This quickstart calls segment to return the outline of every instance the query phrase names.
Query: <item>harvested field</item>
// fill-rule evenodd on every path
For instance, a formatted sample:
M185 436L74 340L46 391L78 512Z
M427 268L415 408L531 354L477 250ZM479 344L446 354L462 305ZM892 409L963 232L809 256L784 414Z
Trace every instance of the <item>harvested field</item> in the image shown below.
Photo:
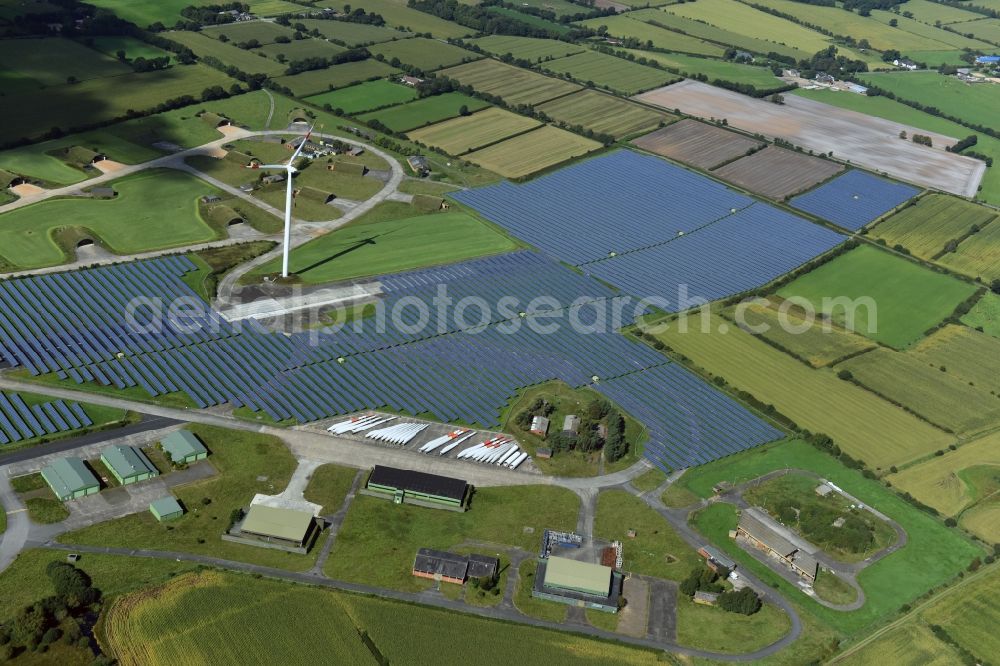
M514 135L539 126L539 121L494 107L470 115L456 118L408 133L410 139L442 150L456 156L491 145Z
M604 87L625 94L632 94L662 85L679 78L672 73L632 62L626 59L594 51L588 51L578 54L543 63L542 67L547 70L561 74L567 73L578 81L591 82L597 86Z
M308 31L317 30L326 38L336 43L349 47L370 44L411 37L413 33L405 33L391 28L357 23L316 19L303 19L296 21L303 23Z
M750 132L783 139L818 152L833 153L834 157L914 183L968 197L974 196L985 169L984 162L938 149L955 144L956 139L938 134L931 134L935 148L931 149L899 139L899 132L929 134L923 130L825 104L795 95L786 96L784 105L778 105L691 80L685 81L641 94L637 99L670 110L677 108L692 115L727 119L730 125Z
M547 58L559 58L585 51L586 47L562 41L527 37L500 35L492 35L468 41L478 46L488 53L498 56L502 56L509 53L516 58L537 62Z
M673 120L674 116L616 97L592 90L584 90L534 107L556 121L565 123L570 126L579 125L596 133L612 135L616 139L656 128L662 122Z
M540 128L467 155L466 159L508 178L516 178L523 177L573 158L581 156L601 148L601 144L583 137L552 126L544 126Z
M283 55L287 61L292 62L309 58L318 57L329 58L345 51L345 47L337 45L323 39L302 39L284 43L269 44L253 51L257 53L262 53L273 59L278 59L278 55Z
M295 96L306 96L346 86L375 78L383 77L399 71L387 64L371 59L361 61L350 62L333 66L325 69L308 71L295 75L279 77L273 80L277 83L289 88Z
M914 347L909 353L935 367L945 366L948 374L977 387L1000 394L1000 339L964 326L954 325L947 325Z
M425 71L432 71L444 67L482 58L483 56L450 44L430 39L417 37L412 39L389 42L370 47L369 51L375 56L382 55L386 61L390 62L397 57L402 63L413 66Z
M581 22L582 25L595 29L601 26L606 26L608 30L607 34L621 38L634 38L643 43L652 42L653 46L659 48L677 52L691 53L701 55L721 57L724 52L724 48L713 43L704 41L682 33L669 30L635 18L630 13L615 16L594 18Z
M995 219L990 224L961 243L955 251L941 257L938 262L952 269L972 277L977 277L988 283L1000 277L1000 220Z
M975 228L982 229L998 215L994 210L952 197L932 193L877 225L869 234L873 237L884 240L889 246L902 245L916 256L930 260L944 252L949 242L961 240Z
M842 171L844 167L838 163L774 146L770 146L765 149L719 168L715 173L719 177L742 187L752 192L777 200L781 200L810 188Z
M224 34L231 42L236 43L245 42L255 38L260 44L267 44L274 43L277 37L284 36L290 38L294 36L294 30L269 21L249 21L205 27L200 33L215 39Z
M534 72L502 63L491 59L486 59L461 65L441 71L439 75L453 79L480 92L498 96L511 105L526 104L535 105L575 91L580 90L580 86L567 81L544 76Z
M729 161L763 145L758 141L733 132L691 119L685 119L635 140L632 143L641 149L707 170Z

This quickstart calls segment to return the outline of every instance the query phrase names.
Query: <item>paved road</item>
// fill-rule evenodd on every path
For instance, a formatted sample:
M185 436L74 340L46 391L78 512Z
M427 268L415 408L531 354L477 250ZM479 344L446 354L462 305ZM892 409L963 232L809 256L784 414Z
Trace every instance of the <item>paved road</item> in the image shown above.
M0 537L0 571L5 570L14 560L24 547L31 528L31 524L24 505L17 494L12 489L9 478L4 474L0 474L0 503L2 510L6 511L7 525L5 532Z

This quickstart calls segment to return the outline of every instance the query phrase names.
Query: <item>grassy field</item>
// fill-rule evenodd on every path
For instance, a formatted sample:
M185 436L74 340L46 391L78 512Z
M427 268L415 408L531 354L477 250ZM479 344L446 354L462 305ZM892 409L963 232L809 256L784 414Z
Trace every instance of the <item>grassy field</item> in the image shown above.
M606 17L601 17L581 22L585 26L596 29L602 26L607 26L609 35L620 38L635 38L646 44L652 43L653 47L677 52L720 57L724 54L724 48L716 44L674 31L668 30L635 18L629 13Z
M677 641L680 645L725 653L742 653L770 645L788 633L791 628L791 621L782 610L770 604L764 604L757 613L747 616L729 612L717 607L711 607L697 604L680 594L677 606Z
M317 468L310 478L304 493L305 500L319 504L323 507L323 515L330 515L339 510L352 486L355 477L360 471L356 469L344 467L332 464L324 464Z
M543 63L543 69L560 74L568 73L574 79L629 95L664 85L676 79L676 76L668 72L637 64L621 58L594 51L588 51L578 54Z
M487 52L497 56L502 56L509 53L515 58L538 62L549 59L562 57L585 51L585 46L554 40L515 36L501 35L492 35L468 41L478 46Z
M783 81L774 76L772 71L767 68L675 53L648 52L625 49L637 57L643 57L657 62L664 66L678 70L686 76L703 75L712 80L717 79L751 85L762 90L772 89L785 85Z
M463 106L472 112L488 107L488 103L476 98L455 92L419 99L409 103L373 112L360 117L362 121L377 120L394 132L405 132L458 116Z
M210 0L159 0L153 4L145 0L94 0L91 4L97 7L111 10L120 17L135 24L141 28L145 28L156 22L171 26L183 18L180 13L182 9L190 5L199 6L210 4Z
M523 23L533 27L554 31L561 34L565 34L570 31L570 27L566 24L554 22L542 17L533 15L523 12L517 11L517 9L500 6L492 6L488 8L491 13Z
M959 118L968 123L984 125L1000 131L1000 119L989 109L996 109L1000 102L1000 86L965 83L952 76L944 76L934 72L918 72L900 73L869 73L860 75L863 81L892 92L900 98L939 108L943 113ZM967 130L962 136L973 134L974 130Z
M940 4L931 0L908 0L906 10L913 14L913 18L921 22L932 24L939 21L943 24L972 21L978 19L982 19L982 15L955 7ZM970 26L955 27L961 32L967 32Z
M866 603L858 611L842 612L822 607L749 556L728 537L728 530L737 523L734 507L723 503L714 505L699 515L695 524L704 535L744 566L758 574L768 583L776 583L781 591L793 598L826 625L848 634L855 634L896 611L902 604L911 603L927 590L950 580L981 552L976 546L928 515L911 506L876 481L866 479L858 472L845 467L831 457L800 441L790 441L747 451L688 471L678 482L703 498L710 496L714 485L723 480L738 483L756 478L771 471L787 468L808 470L831 481L869 505L874 506L899 523L907 533L908 542L906 546L864 569L857 577L866 594Z
M172 170L152 170L111 182L119 196L111 200L83 199L55 199L18 209L0 216L3 221L0 244L4 259L25 269L62 263L67 257L52 237L56 231L69 225L91 230L113 253L126 254L167 247L195 244L217 238L219 234L200 217L198 210L198 196L218 193L215 188L188 174ZM147 204L154 197L158 204L152 207Z
M809 58L812 54L789 46L778 45L773 42L720 28L709 24L684 17L669 12L669 6L658 9L641 9L629 13L630 17L644 22L682 32L693 37L720 44L724 44L757 53L765 54L773 51L797 59Z
M919 265L865 244L825 264L779 289L778 294L785 298L804 299L813 305L814 311L829 314L837 324L895 348L904 348L921 338L925 331L949 316L959 304L975 292L975 287L948 276L931 271ZM856 307L854 326L845 320L845 308L823 300L843 297L853 299L871 298L872 307Z
M294 249L290 256L290 269L307 283L317 284L392 273L431 265L444 264L516 249L516 243L465 212L446 212L421 216L409 205L389 202L382 204L366 216L347 226L322 236ZM267 274L278 270L278 263L272 262L260 267L255 273Z
M200 57L213 57L228 65L235 67L240 70L251 74L260 73L272 77L283 74L287 66L267 57L258 56L259 50L245 50L237 47L231 42L227 43L205 33L184 31L172 31L163 34L170 40L187 47Z
M959 272L989 283L1000 277L1000 223L996 219L990 224L961 243L955 251L944 255L938 260L941 264Z
M662 123L673 120L674 116L619 98L592 90L585 90L536 106L535 110L544 113L551 118L571 126L579 125L588 130L603 134L610 134L617 139L638 133L650 131L656 128Z
M876 471L924 456L949 445L954 438L866 391L839 379L831 370L810 368L745 332L727 324L727 333L719 333L719 325L726 323L716 316L712 318L710 330L702 332L692 326L686 334L672 329L656 337L713 375L723 377L730 385L750 393L763 403L770 404L804 428L829 435L846 453L863 460ZM815 399L816 395L825 396L821 402Z
M993 337L1000 338L1000 295L992 292L987 292L961 320L962 323L973 328L979 329Z
M373 59L368 59L360 61L352 62L335 65L325 69L309 71L294 75L279 77L273 80L281 86L289 88L295 96L299 97L318 94L324 91L340 88L371 79L384 77L397 73L397 69Z
M535 105L562 96L580 89L580 86L567 81L544 76L531 71L504 64L492 59L485 59L441 71L439 75L444 76L470 86L479 92L498 96L508 104L514 106L521 104Z
M947 374L984 391L1000 394L1000 340L964 326L948 325L927 338L908 353L935 368L946 367Z
M448 120L434 125L409 132L407 136L411 140L440 149L449 154L457 156L498 142L504 139L539 126L540 122L532 118L524 117L496 107L492 107L471 115Z
M962 239L975 228L982 228L997 216L996 212L988 208L970 203L959 198L938 194L931 194L922 198L914 205L907 207L878 225L870 232L871 236L885 240L890 245L903 245L914 255L929 260L944 252L949 242Z
M130 60L140 57L148 59L167 56L173 58L171 53L149 44L133 37L117 36L98 36L92 38L95 49L115 59L119 50L124 50L126 58Z
M953 27L964 34L971 33L975 38L994 43L1000 42L1000 20L993 18L979 18L979 19L958 25Z
M21 77L34 81L39 88L65 85L69 77L82 81L122 75L132 71L128 66L94 49L89 48L73 40L57 38L34 38L30 39L0 40L0 62L4 62L4 69L15 73Z
M485 168L509 178L520 178L559 164L572 158L579 157L601 148L601 144L583 137L552 126L544 126L540 128L466 155L466 159Z
M291 29L273 22L259 21L247 21L206 27L200 32L212 38L217 39L224 34L230 41L236 43L245 42L254 39L263 45L274 43L277 37L293 37L295 31Z
M64 542L119 547L179 551L212 556L298 571L306 570L314 563L316 551L307 556L223 541L220 537L227 527L233 510L247 506L256 493L276 494L284 490L297 464L281 440L270 436L194 424L190 429L200 437L210 452L209 460L219 473L207 479L174 488L174 495L189 510L184 516L167 524L161 524L147 511L67 533L59 538Z
M507 546L533 551L537 550L543 529L570 530L576 528L579 498L569 490L551 486L515 486L476 489L468 512L460 513L408 505L398 505L384 499L361 495L352 503L324 571L333 578L415 592L433 586L434 582L412 576L413 557L420 547L448 550L467 542L485 542L492 545L480 549L485 555Z
M334 110L340 109L347 114L352 114L388 106L400 104L413 100L417 97L416 89L386 80L376 80L345 88L320 94L306 98L307 101L321 107L328 104Z
M383 42L395 39L405 39L413 34L401 32L392 28L340 21L312 19L301 19L297 21L303 23L309 31L317 30L326 38L349 47Z
M885 663L897 666L950 666L961 662L961 658L957 650L936 638L932 631L926 625L914 623L906 623L878 636L877 640L871 643L866 643L863 648L835 662L844 666L863 666L876 663Z
M653 468L648 470L641 475L632 479L629 484L641 492L648 492L657 488L666 480L666 475L658 469Z
M475 31L460 25L408 7L400 0L362 0L350 3L352 8L363 8L366 12L380 14L389 26L417 33L430 33L434 37L439 39L458 38L471 34ZM316 3L316 7L331 7L341 11L344 3L339 0L322 0Z
M450 44L431 39L418 37L411 39L388 42L369 47L369 51L374 55L382 55L388 63L397 58L401 62L418 68L425 71L431 71L446 67L481 58L480 55Z
M990 393L985 387L976 387L948 372L940 371L945 365L932 365L911 354L891 351L883 348L857 356L836 367L851 372L855 381L947 431L962 434L975 432L1000 422L1000 397Z

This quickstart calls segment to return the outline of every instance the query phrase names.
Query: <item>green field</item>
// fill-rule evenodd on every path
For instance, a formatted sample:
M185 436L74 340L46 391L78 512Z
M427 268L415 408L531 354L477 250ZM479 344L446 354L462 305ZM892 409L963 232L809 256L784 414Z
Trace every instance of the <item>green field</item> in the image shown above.
M799 59L809 58L812 53L787 46L778 45L773 42L748 36L674 14L669 12L670 7L663 7L659 9L641 9L629 13L629 17L661 27L681 32L706 41L728 45L756 53L765 54L773 52Z
M621 14L613 16L590 19L580 24L595 29L606 25L609 35L620 38L635 38L647 45L651 43L653 47L670 51L720 57L724 54L724 48L716 44L674 31L668 30L635 18L630 14Z
M360 61L352 62L335 65L326 69L309 71L294 75L281 77L274 79L275 83L290 89L294 95L299 97L317 94L324 91L340 88L371 79L380 78L397 73L397 69L373 59L368 59Z
M521 6L531 7L554 12L557 17L568 16L572 16L586 12L588 8L565 0L522 0L518 4Z
M1000 105L1000 86L984 84L967 84L952 76L944 76L935 72L918 71L902 73L869 73L860 75L863 81L894 93L899 98L938 108L945 114L958 118L968 123L983 125L1000 131L1000 120L994 110ZM967 129L961 136L975 133L972 129Z
M54 199L11 211L1 217L3 224L0 233L0 250L7 261L24 268L32 268L62 263L66 258L65 253L52 238L57 230L68 227L80 227L91 230L111 251L122 255L167 247L188 245L215 239L219 234L199 216L197 198L203 195L219 193L215 188L189 174L172 170L153 170L130 176L109 184L119 193L114 200L78 199ZM155 198L157 206L147 205Z
M714 376L723 377L731 386L748 392L765 404L772 404L777 410L808 430L829 435L839 447L852 456L863 460L874 470L887 469L947 447L954 438L866 391L838 378L832 370L811 368L713 315L710 331L689 325L689 331L683 334L673 325L669 331L656 335L659 339ZM725 333L718 331L723 322L727 327Z
M225 43L204 33L181 31L164 32L164 37L189 48L200 57L214 57L225 64L251 74L260 73L273 77L284 73L286 66L269 58L258 55L258 50L246 50L236 47L232 42Z
M945 5L929 0L908 0L905 9L913 14L913 18L921 22L932 24L939 21L943 24L972 21L978 19L982 20L982 15L955 7ZM971 26L953 26L958 31L963 33L968 32Z
M570 126L579 125L596 133L612 135L617 139L642 132L647 132L657 128L660 124L674 120L674 116L629 101L591 90L584 90L534 107L538 111L544 113L552 119Z
M487 108L489 104L479 99L459 93L453 92L430 97L422 98L409 103L373 112L359 117L362 121L377 120L393 132L404 132L429 125L458 116L463 106L472 112Z
M958 30L954 32L946 31L916 20L896 15L894 12L876 10L871 13L871 18L885 25L895 18L898 24L897 29L930 40L943 43L955 50L967 49L991 51L994 47L979 40L964 36L964 30ZM940 59L927 61L932 67L939 65ZM928 52L924 52L925 58Z
M374 55L383 55L387 63L397 58L403 63L413 66L425 71L431 71L446 67L481 58L480 55L447 43L431 39L418 37L411 39L388 42L369 47L369 51Z
M409 132L407 136L411 140L440 149L449 154L457 156L489 145L539 126L539 121L528 117L520 116L499 108L492 107L471 115L457 118Z
M957 198L938 194L932 194L920 199L915 205L909 206L878 225L870 232L871 236L885 240L891 246L898 244L907 248L913 255L930 260L944 252L949 242L962 239L975 228L981 229L998 215L995 211Z
M890 346L901 349L920 339L927 330L952 314L956 307L975 292L975 287L946 275L934 272L919 265L868 245L863 245L825 264L779 289L778 294L785 298L804 299L812 304L815 312L829 314L837 324ZM870 299L865 306L858 300L852 327L845 319L851 310L830 302L824 307L824 299L843 298L849 299Z
M987 292L973 307L969 312L961 318L961 322L966 325L983 331L996 338L1000 338L1000 295L992 292Z
M791 627L791 621L781 609L766 603L755 614L748 616L729 612L717 607L711 607L697 604L680 594L677 607L677 640L680 645L724 653L740 653L750 650L762 648L775 642L787 634Z
M665 67L673 68L688 76L702 74L712 80L718 79L752 85L760 90L773 89L785 85L783 81L774 76L772 71L768 68L708 58L697 57L683 54L648 52L625 49L639 58L643 57L659 63Z
M296 21L303 23L308 30L317 30L326 38L349 47L388 41L395 39L402 39L413 36L409 33L404 33L391 28L333 20L303 19Z
M415 211L408 205L390 202L381 205L358 221L295 248L290 255L290 269L307 283L325 283L391 273L439 264L444 264L517 249L514 242L466 213L454 211L413 217ZM257 272L264 274L278 271L278 263L272 262L261 267ZM386 215L395 211L399 218L366 222L366 218Z
M561 74L568 73L576 80L603 87L629 95L664 85L676 79L676 76L668 72L637 64L621 58L593 51L586 52L543 63L544 69Z
M509 53L515 58L538 62L549 59L562 57L584 51L587 47L562 41L527 37L500 35L491 35L477 39L469 40L469 43L477 45L485 51L497 56L502 56Z
M36 82L37 87L63 86L71 76L80 81L119 76L130 72L131 68L115 59L69 39L51 38L34 38L30 39L0 40L0 59L4 69Z
M722 503L714 505L699 515L695 522L700 532L744 566L763 578L766 583L773 583L787 596L793 597L824 624L849 634L857 633L879 620L897 611L902 604L912 602L928 590L949 581L982 551L955 531L949 530L932 517L910 505L876 481L866 479L857 471L848 469L831 457L800 441L791 441L757 448L689 470L678 482L699 496L707 498L713 494L712 487L719 482L741 483L780 469L803 469L833 482L868 505L874 506L900 524L907 533L907 545L858 573L858 581L866 593L866 603L858 611L842 612L822 607L744 552L727 536L730 525L735 526L736 516L732 506Z
M119 50L124 50L127 59L131 60L140 57L148 59L167 56L173 59L173 54L132 37L116 36L98 36L92 38L95 49L115 59Z
M1000 42L1000 21L996 18L980 18L980 19L952 27L964 34L970 33L978 39L994 43Z
M943 255L938 261L943 265L971 277L979 278L987 284L1000 277L1000 224L996 218L982 230L972 235L960 244L954 252Z
M94 0L88 3L100 8L109 9L122 18L133 23L142 28L147 28L150 24L158 22L168 26L173 26L177 21L182 20L181 10L190 5L201 6L211 4L210 0L158 0L154 3L147 0Z
M864 644L862 648L835 662L844 666L865 666L877 663L891 664L895 666L951 666L961 662L961 657L956 649L936 638L931 630L925 625L909 622L878 635L874 642Z
M366 12L380 14L385 20L388 26L417 33L431 33L433 37L443 39L464 37L475 31L457 24L417 10L407 7L405 2L401 0L361 0L349 3L353 9L362 7ZM321 7L330 7L342 11L344 3L340 0L322 0L314 6Z
M518 11L515 9L502 6L492 6L488 8L490 12L525 24L534 27L552 31L562 34L568 34L571 28L566 24L554 22L544 18L523 12Z
M908 352L926 363L935 367L945 366L949 375L956 377L964 382L990 392L1000 393L1000 340L964 326L948 325L933 334Z
M582 156L601 148L601 144L597 142L552 126L547 125L466 155L466 159L489 170L509 178L520 178L559 164L573 158Z
M511 106L522 104L535 105L578 90L580 86L567 81L544 76L534 72L509 65L490 59L486 59L440 71L439 75L444 76L470 86L479 92L498 96Z
M274 43L277 37L293 37L295 32L291 28L285 27L273 22L261 21L249 21L205 27L201 33L217 40L221 35L225 35L232 43L246 42L252 39L256 40L262 45Z
M306 101L321 107L328 104L332 109L340 109L347 114L354 114L372 109L395 105L410 101L417 97L417 91L413 88L385 80L375 80L306 98Z
M332 515L340 509L353 484L354 478L362 471L352 468L344 467L332 464L323 464L314 471L305 490L304 495L305 500L322 505L323 515Z
M301 4L293 2L288 2L284 0L249 0L250 10L253 14L266 17L275 16L282 14L298 12L302 11Z
M323 39L315 39L293 40L287 43L273 43L254 50L255 54L263 54L270 58L284 62L292 62L314 57L329 58L345 51L345 47L339 46Z

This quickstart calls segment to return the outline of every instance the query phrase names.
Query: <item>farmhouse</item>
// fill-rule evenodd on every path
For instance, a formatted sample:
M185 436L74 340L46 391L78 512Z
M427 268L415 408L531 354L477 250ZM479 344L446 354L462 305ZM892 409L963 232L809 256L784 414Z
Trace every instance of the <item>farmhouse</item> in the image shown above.
M918 68L917 64L910 60L905 58L900 59L893 59L893 65L898 67L912 71Z
M463 480L426 473L376 465L370 475L365 488L366 494L392 499L396 504L407 503L434 508L442 508L459 511L464 511L469 488L468 483Z
M535 597L581 607L616 613L621 589L622 575L610 567L559 557L548 557L539 562L532 593Z
M747 544L764 552L769 556L785 564L800 577L811 583L816 579L818 563L814 556L815 548L772 519L769 515L758 509L752 508L742 511L735 538L744 540Z
M415 558L412 571L413 576L459 584L463 584L468 578L489 579L495 578L499 565L497 558L474 554L467 556L429 549L421 547Z
M184 510L174 497L168 496L154 501L149 505L149 509L153 516L160 522L176 519L183 516Z
M99 481L80 459L71 457L57 459L43 468L40 473L58 499L64 501L98 493L100 489Z
M135 447L118 445L113 445L102 450L100 459L121 485L126 485L149 479L159 475L159 471L141 450Z
M196 435L187 430L178 430L164 438L161 443L163 451L174 464L188 464L207 458L208 451Z
M549 419L545 417L537 415L533 417L530 427L529 432L540 437L545 437L548 431L550 424Z

